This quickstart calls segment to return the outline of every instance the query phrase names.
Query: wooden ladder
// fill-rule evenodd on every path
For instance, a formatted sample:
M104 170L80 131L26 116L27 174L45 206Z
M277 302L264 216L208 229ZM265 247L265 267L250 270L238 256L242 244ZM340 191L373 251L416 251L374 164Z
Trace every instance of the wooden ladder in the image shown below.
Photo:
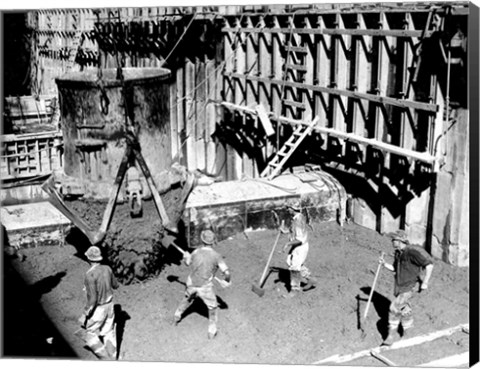
M286 47L287 56L284 68L284 72L286 75L286 79L289 79L295 82L302 83L305 81L305 74L307 71L307 67L305 64L305 57L308 52L307 46L294 46L291 41ZM306 109L306 105L305 98L296 96L293 92L290 92L290 97L286 97L287 94L283 97L282 102L285 115L289 109L290 110L294 119L303 119L303 116Z
M315 125L318 123L319 118L318 116L313 120L306 124L298 124L293 133L278 152L277 152L273 158L267 165L260 175L261 178L265 178L268 180L272 179L281 172L283 166L287 161L296 149L301 143L307 135L311 133Z

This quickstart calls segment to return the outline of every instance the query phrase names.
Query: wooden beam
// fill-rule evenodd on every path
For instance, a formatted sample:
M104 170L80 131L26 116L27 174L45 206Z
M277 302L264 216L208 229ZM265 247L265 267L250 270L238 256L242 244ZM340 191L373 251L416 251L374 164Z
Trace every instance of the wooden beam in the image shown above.
M356 135L351 133L347 133L324 127L316 127L314 130L317 132L344 139L344 140L356 142L365 145L371 146L383 151L410 158L416 160L424 162L428 164L434 164L437 159L431 155L427 152L421 153L386 143L373 139L371 139Z
M299 14L316 16L314 15L324 15L341 13L344 14L372 13L372 14L381 12L396 13L426 13L435 10L436 13L441 15L445 13L445 7L439 6L431 6L430 4L421 9L418 5L408 6L408 3L404 3L401 7L395 5L389 6L381 6L376 4L360 6L356 5L348 6L341 6L331 9L325 9L317 8L309 10L296 10L294 13L287 11L284 7L277 10L273 9L269 12L259 12L254 14L258 16L269 16L273 15L278 16L290 16L293 14L299 15ZM457 15L468 15L469 11L468 6L457 5L459 6L453 6L452 14ZM224 13L223 17L227 18L230 16Z
M374 350L373 350L370 352L371 356L372 356L379 360L385 364L389 366L399 366L384 356Z
M465 352L460 354L454 355L422 364L418 365L418 367L424 367L437 368L441 367L446 368L451 367L455 368L462 367L468 367L469 361L469 352Z
M421 37L424 31L422 30L393 30L371 29L345 29L315 28L310 29L306 28L297 28L292 30L289 28L234 28L224 27L221 32L235 32L252 34L253 33L273 33L288 34L292 32L295 34L308 34L313 35L317 34L326 35L346 35L369 36L388 37L388 36L409 38L414 37ZM427 31L424 37L430 37L434 31Z
M391 346L382 346L357 352L353 354L341 355L334 355L311 364L316 365L327 363L342 363L354 360L362 357L369 356L373 350L377 353L379 352L414 346L435 340L442 337L449 336L469 326L469 324L460 324L460 325L442 330L419 336L401 340L393 343Z
M386 143L373 139L366 138L352 133L347 133L330 128L315 126L314 131L343 139L347 141L351 141L374 147L380 150L402 156L408 157L412 159L424 162L428 164L434 164L437 159L428 153L420 153L415 151L402 148ZM220 105L224 107L253 115L257 113L256 110L247 107L225 102L221 102ZM299 124L307 125L307 121L297 120L281 116L274 116L270 113L270 119L275 120L283 124L289 124L295 126Z
M289 87L300 89L326 93L340 96L344 96L376 102L382 104L386 104L400 107L405 109L409 108L427 111L429 112L436 113L438 109L438 105L407 100L403 100L384 96L379 96L371 94L337 89L333 88L311 85L289 81L284 81L263 77L248 75L237 73L224 73L224 76L244 80L260 81L262 82L280 86L283 84Z

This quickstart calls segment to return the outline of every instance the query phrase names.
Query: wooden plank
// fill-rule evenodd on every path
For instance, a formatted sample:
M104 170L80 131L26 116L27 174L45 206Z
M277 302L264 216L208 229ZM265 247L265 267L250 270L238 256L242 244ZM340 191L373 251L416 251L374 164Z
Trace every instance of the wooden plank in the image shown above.
M204 131L204 136L206 148L206 160L205 168L208 173L216 173L215 165L216 155L215 156L216 147L215 143L212 139L212 135L215 131L216 127L216 106L213 104L206 104L206 128ZM216 97L217 84L218 82L215 67L215 59L206 61L207 95L208 100L214 100Z
M421 110L434 113L438 111L438 106L434 104L405 100L359 92L319 86L315 86L301 83L288 81L284 81L262 77L242 74L238 73L224 73L224 76L246 81L261 81L265 83L281 86L282 84L294 88L326 93L340 96L344 96L371 101L382 104L397 106L405 109L409 108Z
M399 366L384 356L377 352L373 350L371 351L371 355L385 364L389 366Z
M257 49L256 51L259 40L259 34L253 34L248 36L245 41L245 66L247 73L251 73L258 76L259 67L258 62L259 64ZM259 82L246 83L245 87L245 101L247 105L251 106L258 103L258 86ZM256 167L256 162L254 158L249 156L250 153L245 150L243 154L243 165L244 169L242 175L246 174L251 177L255 177ZM244 122L244 127L247 131L252 127L245 127L248 125L253 125L256 129L257 118L250 122L244 116L243 124ZM248 16L247 23L249 27L253 27L252 18Z
M243 172L243 158L233 147L229 146L230 161L229 165L232 170L229 177L230 180L236 180L242 177ZM246 49L238 44L234 50L235 60L236 58L235 68L236 72L240 74L246 73L247 67L246 65L247 61ZM234 84L233 101L238 104L245 102L247 97L244 93L247 91L247 80L236 80ZM246 46L245 34L239 34L242 44ZM237 26L241 24L241 18L237 18Z
M364 350L352 354L342 355L334 355L312 363L312 365L318 365L326 363L343 363L367 356L371 355L372 350L376 352L376 353L386 351L409 347L415 346L423 343L430 342L442 337L449 336L469 326L469 324L460 324L460 325L431 333L394 342L391 346L382 346Z
M314 67L315 68L313 85L328 86L330 65L329 51L331 47L331 35L315 35L315 41L316 49ZM314 93L315 99L315 103L314 114L319 116L320 120L319 125L324 126L328 124L327 118L329 107L327 104L328 99L325 99L322 93ZM321 28L325 28L324 20L323 17L318 17L317 26Z
M260 104L255 107L256 111L264 129L267 136L271 136L275 134L275 132L268 116L265 107L262 105L264 104Z
M464 352L464 353L453 355L429 362L422 364L416 366L421 367L428 367L433 368L437 367L442 368L447 368L451 367L458 368L463 366L468 367L469 365L469 352Z
M325 127L321 127L317 124L314 131L351 141L370 146L392 153L402 156L406 156L429 164L434 164L437 159L428 153L422 153L411 150L405 149L386 143L373 139L366 138L352 133L348 133ZM284 124L288 124L295 126L299 124L308 125L308 122L300 120L296 120L284 117L276 117L271 114L271 119ZM225 106L231 109L235 109L254 114L254 110L249 108L225 102L223 102L219 105Z
M196 106L194 98L195 86L195 63L189 60L187 60L185 64L185 90L186 100L185 98L186 106L186 125L185 129L186 137L186 149L187 169L191 170L195 170L197 161L196 162L195 143L195 117L196 113L195 108Z
M369 36L386 37L390 36L395 37L409 38L414 37L420 37L424 31L420 30L400 30L362 29L347 29L315 28L311 29L301 28L296 28L291 31L295 34L306 34L313 35L317 34L326 35L346 35ZM256 33L279 33L288 34L291 32L290 28L265 28L261 29L248 27L236 28L223 27L221 32L237 32L249 34ZM433 31L427 31L425 35L429 38L433 33Z
M315 35L306 35L302 41L302 46L298 46L306 51L304 52L300 52L303 58L303 63L307 68L306 72L303 77L305 81L303 82L311 85L315 85L314 70L314 62L315 48L314 44L315 40ZM302 120L316 115L313 113L314 109L313 93L310 91L303 91L303 100L307 106L303 112ZM307 17L303 20L306 28L312 28L309 19ZM314 46L312 52L309 52L309 45Z

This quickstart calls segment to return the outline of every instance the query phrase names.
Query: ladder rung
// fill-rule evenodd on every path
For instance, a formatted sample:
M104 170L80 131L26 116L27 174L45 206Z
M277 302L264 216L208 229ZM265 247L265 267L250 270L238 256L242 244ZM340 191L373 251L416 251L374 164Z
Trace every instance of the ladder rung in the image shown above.
M300 46L288 46L287 49L287 51L295 52L300 53L307 53L308 51L306 47Z
M306 104L304 103L291 100L284 100L283 103L290 106L305 110L306 108Z
M307 71L307 67L306 65L292 64L288 63L290 64L286 64L286 69L290 69L300 71L305 72Z

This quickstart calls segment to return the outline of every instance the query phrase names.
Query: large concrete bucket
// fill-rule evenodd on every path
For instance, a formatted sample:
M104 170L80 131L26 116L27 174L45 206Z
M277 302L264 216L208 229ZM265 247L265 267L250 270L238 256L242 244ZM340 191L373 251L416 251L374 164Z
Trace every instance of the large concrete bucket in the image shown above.
M171 139L169 105L170 101L168 80L171 74L169 70L161 68L122 68L123 82L117 77L117 69L104 69L100 76L97 70L68 73L56 79L60 100L64 146L64 171L69 176L77 178L85 184L90 197L103 198L108 197L110 188L116 176L116 172L125 150L124 136L127 119L134 125L144 158L156 183L160 180L154 176L171 166Z

